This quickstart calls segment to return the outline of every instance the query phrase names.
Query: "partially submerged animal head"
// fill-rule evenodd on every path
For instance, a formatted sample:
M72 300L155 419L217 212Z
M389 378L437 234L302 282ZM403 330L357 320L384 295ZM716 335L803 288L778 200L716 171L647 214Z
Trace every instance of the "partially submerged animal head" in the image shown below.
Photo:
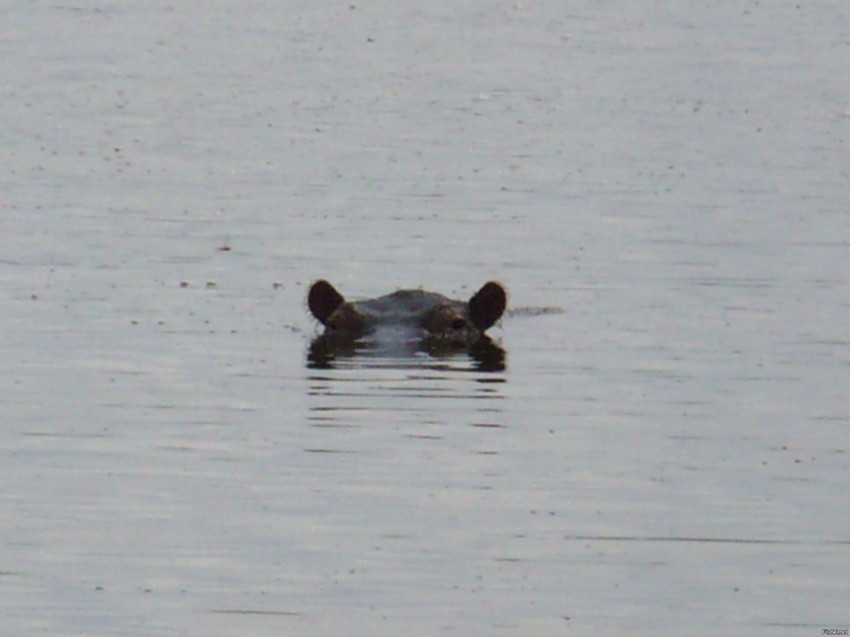
M470 345L480 340L491 326L499 320L506 308L507 296L504 288L497 282L488 282L467 301L452 300L440 294L416 290L401 290L388 295L369 300L349 302L327 281L319 280L312 285L308 294L308 305L311 312L325 327L325 335L339 339L355 340L382 326L393 325L417 331L421 339L443 344Z

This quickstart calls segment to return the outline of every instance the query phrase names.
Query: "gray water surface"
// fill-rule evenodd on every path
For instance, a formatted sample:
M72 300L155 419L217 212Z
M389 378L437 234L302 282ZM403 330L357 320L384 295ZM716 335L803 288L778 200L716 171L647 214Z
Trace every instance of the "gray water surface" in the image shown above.
M0 617L9 635L541 635L592 634L814 635L850 623L849 398L850 219L847 215L850 23L842 3L516 3L129 2L7 3L3 9L0 186L0 342L5 362L0 368ZM417 286L465 299L489 279L505 283L513 310L490 334L505 351L504 365L484 369L467 355L388 354L344 357L323 368L309 364L308 346L317 329L305 306L307 286L324 277L355 299Z

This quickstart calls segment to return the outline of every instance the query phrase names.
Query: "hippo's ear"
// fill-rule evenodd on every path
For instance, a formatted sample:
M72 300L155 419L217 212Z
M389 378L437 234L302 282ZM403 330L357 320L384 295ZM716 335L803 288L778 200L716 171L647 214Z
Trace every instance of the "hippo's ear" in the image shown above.
M505 289L498 283L492 281L485 284L469 301L469 311L470 319L477 329L484 332L498 320L506 309L507 297Z
M320 280L313 283L308 294L308 305L311 312L322 324L325 324L327 319L345 300L343 296L326 280Z

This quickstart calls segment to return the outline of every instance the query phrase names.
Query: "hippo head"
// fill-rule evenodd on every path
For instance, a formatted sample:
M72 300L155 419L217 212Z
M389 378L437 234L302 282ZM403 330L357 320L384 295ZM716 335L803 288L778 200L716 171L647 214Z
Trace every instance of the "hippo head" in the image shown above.
M308 296L308 305L312 314L326 327L325 335L356 339L383 325L392 325L419 330L422 338L441 343L470 344L480 340L484 334L502 315L506 307L507 297L505 290L498 282L488 282L467 301L453 300L439 294L417 290L401 290L379 298L363 301L349 302L327 281L319 280L311 286Z

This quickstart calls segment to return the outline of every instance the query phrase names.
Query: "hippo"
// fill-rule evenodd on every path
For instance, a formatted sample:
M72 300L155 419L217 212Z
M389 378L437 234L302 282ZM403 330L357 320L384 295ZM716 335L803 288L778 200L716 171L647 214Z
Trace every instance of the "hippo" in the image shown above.
M329 348L355 350L355 344L372 341L416 346L417 351L436 352L466 350L492 343L485 333L504 313L507 302L507 295L503 285L492 281L485 284L468 301L454 300L441 294L417 289L405 289L372 299L360 301L348 301L327 280L318 280L310 288L307 301L310 312L324 325L325 331L314 343L313 351L318 347L327 352Z

